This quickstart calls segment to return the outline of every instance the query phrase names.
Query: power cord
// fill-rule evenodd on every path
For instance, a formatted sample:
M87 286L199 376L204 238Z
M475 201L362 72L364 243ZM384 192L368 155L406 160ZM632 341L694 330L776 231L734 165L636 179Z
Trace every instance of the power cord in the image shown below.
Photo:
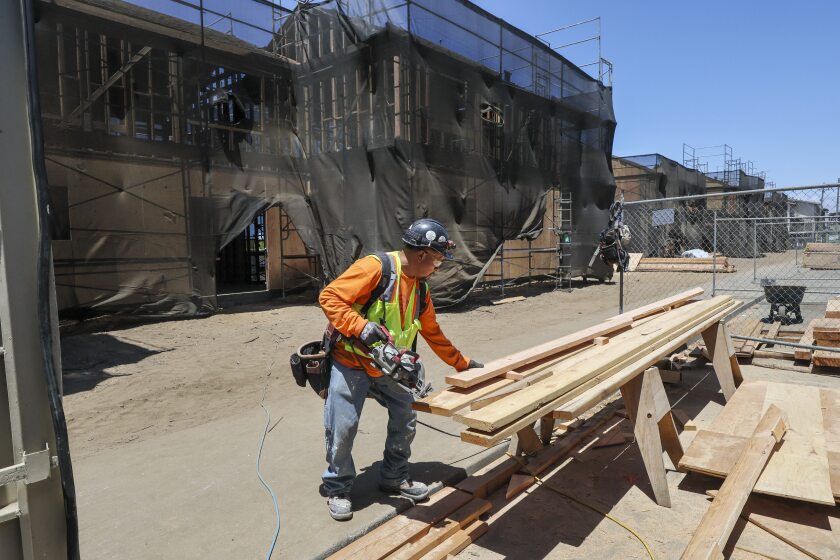
M279 536L280 526L280 518L278 500L276 495L271 486L264 479L260 471L260 467L261 455L271 420L271 416L269 410L264 406L264 402L267 386L267 382L263 390L262 398L260 402L260 406L266 414L266 423L260 441L256 462L256 469L257 475L261 483L271 496L274 505L276 522L275 529L271 545L266 555L266 560L269 560L274 550Z
M271 415L264 403L267 392L269 380L271 376L273 367L276 362L276 357L267 365L267 371L265 383L263 386L262 396L259 404L266 416L266 421L260 441L255 465L258 478L260 482L272 498L275 511L275 528L271 544L266 554L266 560L270 560L276 546L280 530L280 517L278 499L273 489L262 476L260 469L261 455L268 432L271 421ZM276 356L280 341L277 339L275 350L272 355Z
M554 487L546 482L540 477L529 470L524 462L518 457L506 451L507 455L517 461L525 472L532 476L540 487L544 487L578 504L594 511L602 515L606 518L612 521L632 534L644 547L651 560L655 560L655 556L647 543L642 536L633 529L607 512L580 499L564 492Z

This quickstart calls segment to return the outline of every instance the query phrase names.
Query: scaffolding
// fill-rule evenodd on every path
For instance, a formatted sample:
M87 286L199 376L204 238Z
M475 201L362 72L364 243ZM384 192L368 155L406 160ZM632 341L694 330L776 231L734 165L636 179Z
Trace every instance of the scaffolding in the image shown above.
M40 1L39 58L48 167L58 220L66 226L54 243L61 308L88 311L193 314L213 311L220 272L216 260L222 247L244 243L248 281L257 283L279 271L317 285L335 276L364 252L391 249L412 219L431 214L447 224L459 245L458 259L434 288L441 304L464 299L504 240L531 239L530 246L557 251L546 196L557 187L574 194L572 212L587 216L574 224L576 245L563 263L581 275L613 196L609 157L613 131L610 64L598 54L590 76L558 53L573 48L532 37L468 2L431 0L299 3L292 8L255 0L220 11L191 0L155 3L157 10L117 0ZM259 236L248 238L256 215L281 207L285 217L265 221L265 241L278 234L284 244L263 254ZM550 241L533 242L542 227ZM278 287L297 285L298 280L283 278Z

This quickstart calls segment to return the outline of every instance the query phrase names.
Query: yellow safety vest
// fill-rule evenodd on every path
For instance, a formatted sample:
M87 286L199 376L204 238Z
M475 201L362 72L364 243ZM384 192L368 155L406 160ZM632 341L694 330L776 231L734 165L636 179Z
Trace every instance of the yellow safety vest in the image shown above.
M420 281L416 285L409 297L408 303L404 314L400 313L400 293L401 261L398 251L385 254L392 260L391 274L386 288L382 294L369 308L365 317L369 321L385 326L393 337L395 346L400 349L411 349L418 333L421 329L418 311L423 302L418 302ZM344 349L366 357L365 353L345 340ZM355 304L351 307L360 314L363 304ZM378 255L372 255L378 260Z

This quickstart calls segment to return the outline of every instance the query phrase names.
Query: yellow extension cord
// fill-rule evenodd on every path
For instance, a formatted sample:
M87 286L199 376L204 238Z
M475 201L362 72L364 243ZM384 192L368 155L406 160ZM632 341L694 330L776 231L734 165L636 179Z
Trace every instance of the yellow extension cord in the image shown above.
M602 515L606 518L612 521L629 532L643 545L651 560L655 560L655 557L651 549L644 539L633 529L607 512L600 509L560 490L552 486L539 477L528 470L527 465L519 458L506 451L507 455L517 461L528 474L534 477L535 481L542 487L546 488Z

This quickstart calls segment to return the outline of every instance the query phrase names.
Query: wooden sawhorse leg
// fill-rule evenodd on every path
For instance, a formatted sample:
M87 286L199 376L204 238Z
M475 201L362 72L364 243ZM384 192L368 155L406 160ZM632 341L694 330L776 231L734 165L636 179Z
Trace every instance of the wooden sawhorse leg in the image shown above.
M543 447L543 445L533 426L529 426L519 431L512 436L509 444L508 451L512 456L527 455L533 455L537 451Z
M634 432L656 501L660 506L671 507L663 454L663 446L675 467L684 454L670 409L670 405L658 369L654 367L633 378L620 388L623 400L631 421L634 425Z
M734 393L737 386L741 384L743 380L742 374L733 347L732 341L724 322L720 321L701 332L711 361L725 399L728 401Z

